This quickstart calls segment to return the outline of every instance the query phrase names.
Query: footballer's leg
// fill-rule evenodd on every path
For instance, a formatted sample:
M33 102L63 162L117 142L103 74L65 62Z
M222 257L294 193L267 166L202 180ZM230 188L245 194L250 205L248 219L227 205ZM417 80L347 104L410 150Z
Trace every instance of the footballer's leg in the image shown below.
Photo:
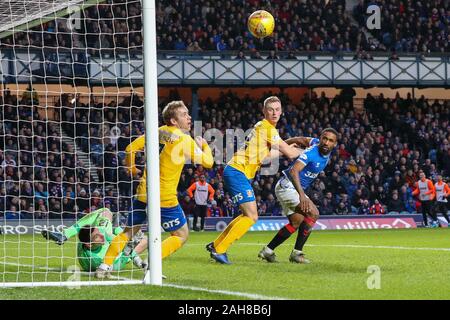
M109 277L112 270L113 263L126 246L128 242L141 228L143 224L146 220L146 203L135 200L133 204L132 210L128 217L127 227L125 227L124 231L116 236L112 241L105 255L103 262L97 269L96 273L96 277L100 279L107 277Z
M266 246L259 252L258 257L265 260L269 262L276 262L276 256L274 250L280 245L286 241L292 234L296 232L302 223L304 219L304 215L297 212L292 212L288 217L289 223L279 230L278 232L267 246Z
M304 216L299 204L299 195L294 186L288 180L280 179L275 188L275 193L277 198L281 205L283 214L288 217L289 223L279 230L270 243L259 252L258 257L269 262L276 262L276 256L274 250L289 238L292 234L296 232L299 227L304 220Z
M298 233L294 249L291 254L289 260L295 263L304 263L306 264L311 262L304 257L303 248L311 233L315 223L319 217L319 211L312 201L309 200L310 204L309 205L309 211L303 215L305 216L303 221L300 225L298 229Z
M219 236L214 242L207 245L207 250L210 251L211 258L222 264L231 264L228 259L226 252L231 245L242 237L258 219L257 206L255 201L241 203L240 208L243 213L234 219L227 227Z
M162 257L163 259L169 256L182 247L187 240L189 235L189 230L186 218L182 209L179 203L177 206L169 208L161 208L161 221L163 229L167 232L170 232L170 236L162 242Z
M114 263L129 241L133 236L135 234L141 229L141 225L138 225L130 227L125 227L124 231L116 236L112 241L106 253L102 264L97 268L96 273L96 277L100 279L106 278L110 278L110 272L113 271L113 267Z
M231 167L227 166L224 172L224 177L225 185L230 193L235 203L239 204L242 214L235 218L219 236L218 236L214 242L208 244L206 248L210 253L211 258L222 264L230 264L226 252L232 244L243 236L258 219L257 207L254 192L249 181L246 177L245 174Z
M148 265L148 264L147 260L143 260L140 256L140 254L146 250L147 250L148 246L148 240L147 236L144 236L134 248L132 248L131 252L129 255L132 260L134 265L139 268L143 269L147 269ZM129 244L131 243L132 244L136 242L134 240L133 242L129 242Z

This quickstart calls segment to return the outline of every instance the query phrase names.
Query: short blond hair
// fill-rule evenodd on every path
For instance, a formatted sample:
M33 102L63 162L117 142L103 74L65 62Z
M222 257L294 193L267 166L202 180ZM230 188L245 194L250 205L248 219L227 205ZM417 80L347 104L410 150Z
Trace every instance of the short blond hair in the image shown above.
M173 101L167 104L164 108L162 112L163 122L167 125L171 125L170 119L176 119L177 110L180 108L186 108L184 102L180 100L181 101Z
M281 104L281 100L276 96L271 96L265 99L263 105L265 109L268 105L269 104L275 103L277 102Z

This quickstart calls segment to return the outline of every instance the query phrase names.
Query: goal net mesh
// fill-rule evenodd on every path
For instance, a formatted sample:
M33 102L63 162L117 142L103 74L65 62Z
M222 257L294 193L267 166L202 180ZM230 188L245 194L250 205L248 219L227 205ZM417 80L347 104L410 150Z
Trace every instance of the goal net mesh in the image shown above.
M144 132L141 0L82 0L9 0L2 3L0 10L0 77L1 81L0 112L0 285L57 283L64 285L71 281L95 282L94 272L109 243L125 224L134 191L139 181L139 176L132 177L125 164L125 150L128 144ZM144 240L142 234L131 241L122 253L113 274L117 280L142 280L144 272L132 263L136 254L146 261L146 251L138 252L136 247ZM68 237L61 246L55 239L44 238L43 230ZM143 153L136 156L137 167L143 172L145 161ZM86 229L90 242L86 243Z

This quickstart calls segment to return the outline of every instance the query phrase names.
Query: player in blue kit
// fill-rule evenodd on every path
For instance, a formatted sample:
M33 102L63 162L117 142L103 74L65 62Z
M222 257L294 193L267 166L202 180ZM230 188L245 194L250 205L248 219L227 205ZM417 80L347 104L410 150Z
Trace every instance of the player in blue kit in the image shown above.
M280 230L268 245L259 252L258 257L269 262L276 262L275 248L277 247L290 237L294 232L298 230L298 234L294 249L291 253L289 260L294 263L309 263L302 250L310 234L315 223L319 217L319 212L317 208L304 192L325 168L329 161L330 154L337 144L338 133L332 128L328 128L321 131L320 139L303 137L298 138L302 147L308 147L288 169L284 170L282 176L276 185L275 192L278 200L280 201L284 213L288 218L290 222Z

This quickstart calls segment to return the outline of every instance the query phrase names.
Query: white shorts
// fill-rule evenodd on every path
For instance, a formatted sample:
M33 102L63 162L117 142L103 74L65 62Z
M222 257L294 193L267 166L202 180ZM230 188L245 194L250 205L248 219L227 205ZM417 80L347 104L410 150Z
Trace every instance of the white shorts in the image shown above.
M299 198L299 194L290 180L283 176L277 183L275 189L275 193L277 198L280 203L282 208L283 214L287 216L291 215L295 213L295 209L300 202Z

